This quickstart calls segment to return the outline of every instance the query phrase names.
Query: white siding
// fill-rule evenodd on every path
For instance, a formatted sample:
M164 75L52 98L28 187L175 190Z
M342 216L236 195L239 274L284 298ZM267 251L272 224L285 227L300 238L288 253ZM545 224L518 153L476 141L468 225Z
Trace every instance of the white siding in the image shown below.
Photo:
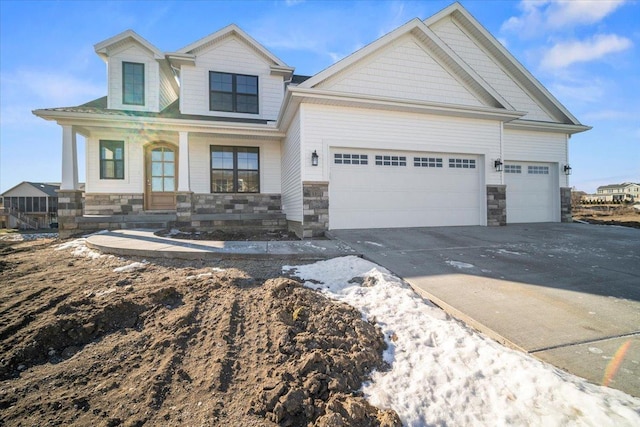
M380 52L373 53L371 57L364 61L353 69L343 72L323 83L318 86L325 89L343 92L421 101L464 105L471 106L479 106L484 105L422 48L413 36L408 35L401 38Z
M276 120L283 100L284 88L283 76L270 76L270 64L247 45L234 38L230 38L223 41L209 49L198 54L196 58L196 66L181 66L181 113L188 114L208 115ZM217 112L209 110L209 71L214 71L252 75L258 76L259 94L259 114L248 114Z
M301 177L301 170L300 147L301 140L300 121L300 112L298 112L294 118L281 145L282 163L282 208L288 220L301 222L303 219L303 199Z
M504 98L516 109L527 112L523 119L542 121L554 121L535 101L476 44L449 18L445 18L430 27L436 34Z
M129 133L125 134L121 133L106 133L94 134L86 140L86 182L85 193L144 193L144 151L143 146L149 141L141 136ZM100 163L99 140L111 140L124 141L125 152L124 163L124 179L100 179Z
M216 145L259 147L260 151L260 193L281 193L281 166L280 145L279 141L272 141L245 139L241 139L230 137L199 135L189 135L190 185L193 193L211 193L211 177L210 146Z
M303 159L310 159L312 151L316 150L320 156L320 167L310 167L310 161L303 161L302 181L329 181L329 147L348 147L405 151L420 151L444 153L463 153L485 155L486 184L500 184L500 174L495 172L492 165L493 160L500 157L500 122L496 121L459 118L403 112L396 112L302 104L304 128L302 154Z
M503 137L504 143L504 157L505 161L514 161L545 162L554 163L554 167L559 169L568 163L567 154L567 134L506 129L505 128ZM558 185L562 187L568 186L568 177L562 173L558 173Z
M168 67L161 67L160 72L160 80L159 93L160 99L159 103L160 111L164 110L167 106L174 102L178 98L178 94L174 90L171 80L174 79L173 75Z
M159 112L159 100L160 74L158 62L154 59L152 54L147 50L136 44L130 44L126 48L113 52L109 52L108 75L108 107L114 109L122 109L136 111L140 111ZM144 63L145 72L145 105L141 106L125 104L122 103L122 62Z

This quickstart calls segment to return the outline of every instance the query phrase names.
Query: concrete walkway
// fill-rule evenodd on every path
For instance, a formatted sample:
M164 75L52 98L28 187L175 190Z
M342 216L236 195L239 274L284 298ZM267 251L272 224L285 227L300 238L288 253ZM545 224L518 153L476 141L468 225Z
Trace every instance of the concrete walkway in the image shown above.
M339 241L326 240L272 241L212 241L182 240L165 237L156 236L153 230L117 230L92 235L87 238L87 246L105 253L124 256L152 257L161 257L185 259L255 258L274 257L281 257L301 259L315 259L358 254L354 249Z
M620 227L573 224L519 224L502 227L457 227L331 231L333 236L407 281L416 291L437 304L454 316L504 344L528 352L545 361L598 384L606 384L640 398L640 230ZM616 371L609 379L606 374Z

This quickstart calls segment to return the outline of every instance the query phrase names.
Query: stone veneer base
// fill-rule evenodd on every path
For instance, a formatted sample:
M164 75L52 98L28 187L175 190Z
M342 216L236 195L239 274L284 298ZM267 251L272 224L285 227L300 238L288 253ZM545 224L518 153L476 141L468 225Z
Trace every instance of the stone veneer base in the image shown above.
M319 182L313 181L305 181L303 184L303 211L302 234L302 238L322 237L328 229L329 219L329 198L328 187L329 183L324 181Z
M560 188L561 222L566 223L571 223L572 221L571 191L571 189L569 186Z
M503 226L507 224L506 205L506 185L486 185L487 207L487 226Z

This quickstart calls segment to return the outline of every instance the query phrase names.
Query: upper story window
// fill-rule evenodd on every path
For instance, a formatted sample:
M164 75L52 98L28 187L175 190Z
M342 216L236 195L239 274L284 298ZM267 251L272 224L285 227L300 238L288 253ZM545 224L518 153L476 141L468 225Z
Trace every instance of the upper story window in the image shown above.
M144 76L144 64L140 63L122 62L123 70L122 74L123 84L122 86L123 90L123 94L122 103L132 105L145 105Z
M258 77L246 75L216 72L211 71L209 74L210 80L210 111L219 111L243 113L258 114L259 110L258 89Z
M100 179L124 179L124 141L112 141L100 140Z

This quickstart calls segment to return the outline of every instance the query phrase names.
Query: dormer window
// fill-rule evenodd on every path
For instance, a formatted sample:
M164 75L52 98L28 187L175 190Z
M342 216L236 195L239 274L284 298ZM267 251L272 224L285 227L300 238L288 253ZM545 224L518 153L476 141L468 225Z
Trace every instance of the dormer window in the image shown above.
M140 63L123 62L122 72L123 104L132 105L138 105L142 106L145 105L144 74L144 64Z
M210 80L210 111L217 111L258 114L259 110L258 105L258 77L256 76L216 72L211 71L209 74Z

